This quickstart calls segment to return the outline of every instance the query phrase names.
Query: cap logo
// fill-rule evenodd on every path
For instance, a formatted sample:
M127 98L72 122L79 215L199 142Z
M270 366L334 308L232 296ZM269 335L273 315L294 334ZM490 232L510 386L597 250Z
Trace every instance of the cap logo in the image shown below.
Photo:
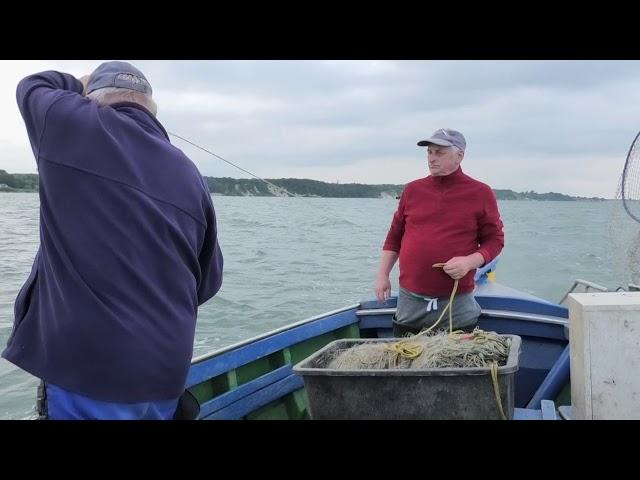
M126 73L121 73L116 76L116 80L118 80L135 84L139 84L148 85L148 82L147 82L143 79L135 75L130 74Z

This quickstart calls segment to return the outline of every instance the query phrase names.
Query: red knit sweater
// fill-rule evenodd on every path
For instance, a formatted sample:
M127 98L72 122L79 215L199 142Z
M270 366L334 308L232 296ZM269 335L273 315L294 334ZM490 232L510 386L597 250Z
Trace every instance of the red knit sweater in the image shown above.
M399 251L400 269L399 285L412 292L427 296L445 296L451 293L455 281L440 268L432 268L433 264L446 262L454 256L465 256L478 252L482 254L486 263L495 258L501 251L504 245L503 227L494 193L489 186L466 175L459 169L447 176L431 176L411 182L405 187L382 250ZM458 293L468 293L473 291L475 270L471 270L459 283Z

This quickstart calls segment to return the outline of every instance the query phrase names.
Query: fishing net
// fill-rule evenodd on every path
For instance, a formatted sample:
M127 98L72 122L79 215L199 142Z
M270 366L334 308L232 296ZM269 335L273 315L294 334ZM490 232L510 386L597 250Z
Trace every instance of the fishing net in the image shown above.
M328 368L339 370L375 369L409 368L411 364L410 359L401 356L395 351L389 348L389 344L385 343L372 342L359 344L347 349L332 351L333 357L327 364Z
M639 133L630 146L621 176L616 194L616 200L612 205L611 220L609 230L612 249L616 254L612 255L615 271L627 284L640 285L640 146Z
M640 146L638 143L639 133L635 138L628 152L620 182L619 191L619 197L622 201L625 212L636 222L640 224L640 158L639 160Z
M348 349L336 351L328 364L328 368L340 370L376 369L412 369L488 367L495 363L499 366L505 365L509 354L510 340L494 332L488 332L476 328L472 333L439 331L422 333L390 343L374 342L359 344Z

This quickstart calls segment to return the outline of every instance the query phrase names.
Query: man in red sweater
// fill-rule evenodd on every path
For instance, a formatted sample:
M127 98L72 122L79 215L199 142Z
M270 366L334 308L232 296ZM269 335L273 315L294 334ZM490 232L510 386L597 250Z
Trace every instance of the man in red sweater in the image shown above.
M398 259L400 263L399 291L396 315L394 319L394 335L399 336L409 333L415 333L434 324L448 303L456 279L459 283L453 306L453 328L467 330L475 328L481 310L473 295L475 270L496 257L504 246L503 226L494 193L490 187L464 174L460 166L466 149L466 140L460 132L449 129L438 129L429 139L418 142L418 146L427 147L429 176L411 182L405 187L384 244L379 270L375 282L375 293L379 302L389 298L391 291L389 274ZM449 328L448 313L436 328ZM432 267L438 263L445 263L443 268Z

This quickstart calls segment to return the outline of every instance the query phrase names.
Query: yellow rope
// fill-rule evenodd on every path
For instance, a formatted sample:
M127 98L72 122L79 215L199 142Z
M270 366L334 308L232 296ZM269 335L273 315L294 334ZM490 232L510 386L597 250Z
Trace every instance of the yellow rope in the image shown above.
M438 325L444 316L447 311L449 312L450 332L451 333L453 332L452 325L452 316L453 304L459 281L456 279L451 293L449 302L443 310L440 316L436 322L432 326L425 330L419 333L418 335L422 335L428 333ZM431 266L435 268L441 268L446 264L442 263L437 263Z
M492 362L491 367L491 376L493 384L495 396L496 396L496 400L501 416L502 420L507 420L506 416L503 409L501 401L498 380L498 366L496 362Z
M388 345L388 349L394 351L404 358L411 359L418 357L422 352L423 348L417 344L403 341ZM447 311L449 311L450 329L450 333L452 333L452 305L458 285L458 280L455 280L454 285L449 302L442 312L439 318L432 326L418 334L419 335L426 334L438 325ZM445 263L433 264L433 268L442 268Z
M422 353L423 349L421 345L404 341L400 341L389 345L387 348L390 350L395 352L404 358L413 359L417 357Z

